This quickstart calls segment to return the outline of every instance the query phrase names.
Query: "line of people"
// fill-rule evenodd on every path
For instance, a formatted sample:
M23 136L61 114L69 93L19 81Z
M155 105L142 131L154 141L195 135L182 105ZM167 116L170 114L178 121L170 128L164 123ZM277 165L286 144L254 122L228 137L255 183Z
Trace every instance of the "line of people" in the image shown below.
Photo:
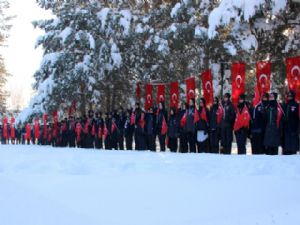
M295 154L299 149L299 106L295 99L295 93L291 91L287 95L288 100L282 104L278 102L276 93L264 93L260 102L254 106L248 103L244 94L239 97L238 106L234 107L229 93L225 94L221 102L216 96L212 106L208 109L204 98L200 98L198 106L192 97L187 104L182 104L179 109L171 108L168 113L163 102L160 102L156 108L152 107L146 111L142 110L140 104L136 103L134 107L126 110L121 109L103 114L99 112L88 111L88 115L81 118L75 118L71 116L57 123L41 124L37 121L33 125L29 123L15 127L1 127L0 131L3 145L10 142L14 144L35 144L68 147L107 149L147 150L156 151L156 139L158 138L160 152L169 148L171 152L214 153L231 154L234 135L237 143L238 154L246 154L246 141L250 138L252 154L265 154L274 155L278 154L278 147L282 146L283 154ZM13 130L14 136L10 136L11 130Z

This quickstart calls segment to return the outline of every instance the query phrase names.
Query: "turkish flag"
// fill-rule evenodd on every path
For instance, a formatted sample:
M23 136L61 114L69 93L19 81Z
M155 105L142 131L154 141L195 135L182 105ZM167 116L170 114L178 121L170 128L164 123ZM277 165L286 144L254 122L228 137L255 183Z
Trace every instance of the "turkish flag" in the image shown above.
M81 137L81 133L82 127L81 123L78 122L76 125L76 129L75 127L76 131L75 129L76 135L76 139L77 143L80 142Z
M187 113L184 113L184 114L180 121L180 126L183 127L184 127L187 121Z
M213 92L212 77L211 70L207 70L203 72L200 77L202 82L203 95L205 99L206 103L206 104L208 107L212 105L213 101Z
M201 114L200 113L200 118L206 122L208 122L207 114L205 109L206 108L202 107Z
M40 131L39 118L35 118L34 123L34 138L37 139L40 137Z
M165 85L163 84L158 84L157 87L157 104L160 102L164 102L165 100Z
M139 123L140 123L140 127L143 129L144 129L145 123L145 117L144 119L145 116L143 112L142 111L141 117Z
M161 131L161 135L165 135L167 133L168 127L167 129L167 124L164 116L163 118Z
M237 106L238 100L240 95L244 93L245 93L245 72L246 67L245 63L241 62L237 63L233 63L232 66L232 101L235 106Z
M194 114L194 123L197 123L200 119L199 114L197 109L195 107Z
M31 127L30 123L27 123L26 126L26 140L30 140L31 138Z
M260 103L260 95L258 86L256 86L255 89L255 93L254 97L252 101L252 106L255 107Z
M145 110L148 111L151 106L152 108L152 84L146 84L146 93L145 106Z
M217 115L217 124L220 124L224 115L224 109L221 103L219 103L218 109L216 113Z
M171 82L170 85L170 107L172 107L176 108L176 110L178 109L179 99L179 86L178 81L174 82Z
M130 125L134 125L135 123L135 115L133 111L131 114L130 123Z
M286 69L288 85L289 90L293 90L295 92L296 96L296 101L300 102L300 56L296 56L296 57L286 59Z
M270 86L271 68L271 62L269 61L258 61L256 64L256 71L257 85L260 95L261 95L264 93L268 93L270 90Z
M280 104L278 102L277 107L277 114L276 123L278 129L280 124L281 119L284 114L283 110Z
M250 114L248 109L245 105L241 113L239 112L241 111L237 110L237 114L234 125L234 131L238 131L240 129L244 127L246 128L249 127L250 118Z
M191 98L194 98L194 100L196 96L195 93L195 77L189 77L191 78L187 78L186 81L186 94L187 104Z
M140 101L141 95L140 82L137 82L136 91L136 100L139 101Z

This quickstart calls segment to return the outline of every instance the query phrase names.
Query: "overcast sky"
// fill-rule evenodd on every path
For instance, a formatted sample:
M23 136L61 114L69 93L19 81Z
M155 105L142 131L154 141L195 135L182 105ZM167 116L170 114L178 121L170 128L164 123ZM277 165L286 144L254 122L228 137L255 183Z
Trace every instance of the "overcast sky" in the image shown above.
M43 34L42 30L34 29L31 22L34 20L49 18L52 14L38 7L34 0L9 0L11 7L8 14L17 16L11 22L13 26L10 32L10 36L7 43L8 47L2 50L5 61L8 71L12 76L8 78L7 89L11 96L8 101L8 105L11 109L11 105L14 103L13 99L20 95L22 99L22 107L27 106L33 93L32 86L34 81L33 76L34 73L39 67L42 55L42 48L36 49L34 48L37 37Z

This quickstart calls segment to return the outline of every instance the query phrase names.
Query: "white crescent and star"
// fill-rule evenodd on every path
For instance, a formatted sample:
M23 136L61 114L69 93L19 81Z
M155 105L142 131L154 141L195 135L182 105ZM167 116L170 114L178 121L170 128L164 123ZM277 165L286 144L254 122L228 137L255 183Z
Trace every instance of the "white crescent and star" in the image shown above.
M259 82L262 88L263 87L264 88L265 87L265 83L268 79L266 74L261 74L259 77ZM264 78L264 82L263 80Z
M300 67L297 65L295 65L291 70L291 74L294 79L294 80L298 80L298 78L300 75Z
M208 80L205 84L205 88L209 94L211 92L212 86L210 82Z
M235 81L237 85L238 89L239 88L241 87L242 79L241 75L237 75Z

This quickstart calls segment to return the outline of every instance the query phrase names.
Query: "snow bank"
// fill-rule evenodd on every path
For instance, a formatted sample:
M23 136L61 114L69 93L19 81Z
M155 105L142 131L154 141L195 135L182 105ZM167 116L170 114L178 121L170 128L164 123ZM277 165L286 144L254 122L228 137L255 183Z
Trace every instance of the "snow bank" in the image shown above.
M234 155L230 156L201 154L181 154L126 151L106 151L69 149L34 146L6 146L0 145L0 212L1 224L10 225L27 225L38 224L49 225L82 224L97 225L101 224L110 225L167 225L199 224L212 225L247 225L260 224L299 225L300 195L299 191L300 183L300 169L299 156L242 156Z

